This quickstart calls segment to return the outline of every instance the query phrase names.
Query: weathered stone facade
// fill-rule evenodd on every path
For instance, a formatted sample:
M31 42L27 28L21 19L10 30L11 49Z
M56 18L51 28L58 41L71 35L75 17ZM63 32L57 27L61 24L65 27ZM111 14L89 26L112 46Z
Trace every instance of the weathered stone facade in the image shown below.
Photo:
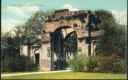
M91 35L92 37L96 37L101 34L100 33L99 31L94 31L89 34L88 27L89 29L88 23L89 25L89 19L90 13L89 15L88 11L70 11L67 9L63 9L65 10L59 10L55 11L55 14L48 19L43 25L42 29L44 33L40 35L41 39L42 42L40 46L33 44L35 45L31 46L31 58L33 58L36 62L36 54L40 55L39 56L39 65L41 70L44 71L55 70L54 67L55 67L54 63L58 60L65 61L67 56L62 48L64 47L65 46L61 46L63 42L63 38L64 40L66 37L66 36L73 32L76 32L77 38L77 48L78 54L84 54L88 56L91 54L93 54L95 49L95 43L94 45L95 40L91 40L93 41L89 44L87 40L87 38ZM57 42L58 42L57 46L59 46L57 50L58 50L58 52L54 51L56 49L52 49L56 47L51 46L56 44L54 42L53 44L52 35L57 31L59 31L59 33L56 33L61 37L58 37ZM21 55L26 55L27 57L27 45L21 45ZM59 55L57 54L55 53L59 53ZM90 46L90 51L89 49ZM62 41L60 41L61 39ZM59 48L60 46L61 48ZM60 55L61 54L63 55Z

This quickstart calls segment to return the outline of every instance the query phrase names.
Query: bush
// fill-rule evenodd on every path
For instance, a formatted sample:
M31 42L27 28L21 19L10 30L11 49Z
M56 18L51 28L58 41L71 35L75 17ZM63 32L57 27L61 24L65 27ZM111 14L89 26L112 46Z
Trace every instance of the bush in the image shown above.
M36 71L38 68L34 62L32 62L34 61L29 58L24 56L17 55L17 56L14 57L16 58L12 57L6 57L2 62L1 60L2 65L1 63L2 70L1 68L2 72L12 72L25 71Z
M91 58L90 56L86 62L87 71L92 72L96 72L97 67L97 63L95 59L96 58L92 56Z
M126 68L126 64L125 60L120 60L115 63L113 63L113 65L112 72L117 73L125 73L127 69Z
M105 57L101 56L103 57L96 59L97 61L97 67L99 72L111 72L111 71L114 61L115 60L110 57Z
M87 57L84 55L78 55L76 56L72 59L68 61L69 65L69 66L73 71L80 72L86 72L84 71L89 72L107 72L120 73L124 73L126 70L126 65L125 60L122 59L115 55L107 56L95 56Z
M76 55L74 58L68 61L69 66L73 71L78 72L82 72L88 70L86 68L86 64L85 66L87 59L86 55Z
M6 58L2 61L1 62L1 71L4 72L12 72L14 68L13 64L14 66L14 62L12 61L15 61L11 59L11 57L7 58Z
M111 72L118 73L122 73L126 71L126 67L125 60L119 58L115 56L105 56L107 57L103 56L97 56L95 57L89 57L89 59L86 63L86 65L88 69L87 71L92 72Z

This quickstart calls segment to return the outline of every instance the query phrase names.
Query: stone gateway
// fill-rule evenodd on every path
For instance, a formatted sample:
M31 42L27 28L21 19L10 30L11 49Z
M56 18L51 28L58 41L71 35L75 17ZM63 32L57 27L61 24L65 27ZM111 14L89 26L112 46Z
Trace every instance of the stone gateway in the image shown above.
M40 70L44 71L57 70L66 69L67 62L65 62L69 59L69 55L71 59L73 55L74 54L69 54L65 53L64 43L65 43L66 38L73 33L76 34L76 53L79 54L84 54L88 56L92 55L96 55L94 53L97 39L99 35L100 35L102 31L99 31L99 30L96 23L92 19L96 18L94 17L96 16L92 16L89 11L82 11L84 10L76 11L70 11L67 9L63 9L61 10L56 10L54 14L42 25L43 34L40 35L40 37L41 41L35 42L31 47L31 52L30 56L40 68ZM20 49L20 54L23 55L28 56L27 48L28 50L27 44L21 44Z

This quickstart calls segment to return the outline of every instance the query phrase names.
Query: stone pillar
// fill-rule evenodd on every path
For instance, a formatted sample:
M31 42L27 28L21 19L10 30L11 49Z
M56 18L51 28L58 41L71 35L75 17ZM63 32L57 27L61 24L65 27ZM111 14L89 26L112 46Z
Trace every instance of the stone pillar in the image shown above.
M91 41L91 55L93 55L94 51L93 41L92 43Z
M51 55L50 54L51 50L49 49L51 49L50 42L46 42L42 44L42 50L40 58L40 67L42 71L50 71L51 69Z
M96 45L94 41L92 41L91 44L91 55L94 55L95 57L95 51Z
M20 55L28 56L28 54L27 49L28 51L28 46L26 45L20 45Z
M30 56L35 62L34 55L35 57L34 53L34 49L31 47L30 53L31 52Z
M78 49L78 54L84 54L88 56L88 44L85 43L85 39L77 39Z

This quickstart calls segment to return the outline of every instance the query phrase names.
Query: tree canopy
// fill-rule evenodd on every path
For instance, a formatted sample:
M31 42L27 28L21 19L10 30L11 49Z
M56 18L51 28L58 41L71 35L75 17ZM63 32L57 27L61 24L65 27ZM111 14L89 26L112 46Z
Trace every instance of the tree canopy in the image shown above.
M103 35L99 38L96 48L96 53L98 54L109 55L113 54L113 53L118 55L119 56L124 58L125 57L126 49L126 45L127 47L126 42L127 42L126 35L127 29L126 31L126 26L122 25L121 25L117 23L111 18L110 18L104 22L103 20L103 23L101 22L104 26L104 34L101 34Z
M114 17L112 13L110 11L102 10L95 10L94 13L95 17L96 15L96 20L98 24L99 29L101 30L105 30L109 25L106 25L106 22L107 24L113 22L111 23L115 23L116 22Z

